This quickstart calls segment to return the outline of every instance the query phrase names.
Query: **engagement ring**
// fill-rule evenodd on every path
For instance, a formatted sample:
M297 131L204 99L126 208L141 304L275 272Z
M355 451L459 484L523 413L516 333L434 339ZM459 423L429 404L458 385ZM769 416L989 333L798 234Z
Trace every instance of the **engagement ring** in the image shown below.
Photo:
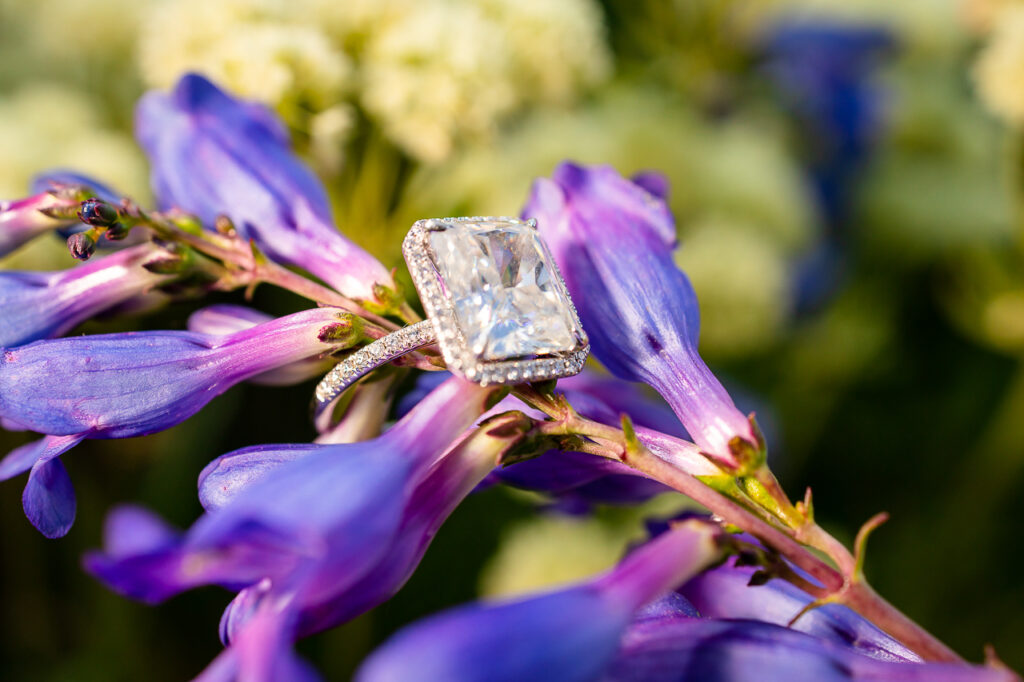
M428 319L389 334L353 353L329 372L316 388L317 415L356 381L378 367L416 349L436 342L449 370L479 384L511 384L565 377L580 373L589 351L588 341L554 260L536 229L536 221L504 217L467 217L421 220L414 223L403 243L403 254Z

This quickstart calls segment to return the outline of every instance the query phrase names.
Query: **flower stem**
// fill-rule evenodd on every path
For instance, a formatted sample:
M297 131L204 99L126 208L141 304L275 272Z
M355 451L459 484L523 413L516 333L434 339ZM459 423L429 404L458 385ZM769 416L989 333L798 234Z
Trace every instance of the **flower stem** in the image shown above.
M836 601L845 605L871 621L891 636L900 641L927 661L962 663L963 659L955 652L900 611L881 596L867 582L859 581L851 584Z
M781 528L764 519L643 447L631 446L623 430L586 419L570 412L561 416L565 423L559 427L564 432L581 435L594 439L592 453L619 460L638 471L684 494L705 507L720 519L750 534L785 557L820 583L820 588L804 580L797 585L822 602L841 603L855 611L929 661L962 662L961 657L875 592L859 573L856 559L847 548L812 521L806 521L795 528ZM801 515L785 496L775 477L758 476L773 499L787 512L784 516L795 522ZM808 550L805 543L834 559L839 570Z

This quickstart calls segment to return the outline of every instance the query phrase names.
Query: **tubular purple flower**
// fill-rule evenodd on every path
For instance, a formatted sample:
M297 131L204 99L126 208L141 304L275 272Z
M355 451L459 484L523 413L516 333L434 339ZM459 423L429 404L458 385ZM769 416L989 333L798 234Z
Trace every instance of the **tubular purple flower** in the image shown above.
M646 175L630 182L610 167L584 167L565 162L556 168L551 179L537 179L522 215L536 218L575 302L595 356L618 378L649 383L666 399L698 446L718 461L733 468L744 468L764 450L751 422L734 405L730 397L697 353L699 314L696 296L686 276L675 265L671 254L676 245L675 224L664 200L665 182L656 176Z
M187 324L189 331L212 335L226 335L242 331L273 320L272 316L257 310L243 306L227 304L220 304L203 308L190 315ZM314 356L272 370L248 379L253 384L276 386L292 385L324 374L338 361Z
M699 575L680 588L679 592L698 609L702 616L711 618L752 619L785 626L813 601L811 597L790 583L780 580L772 580L761 586L748 586L756 569L749 567L737 567L733 560ZM921 658L844 605L828 604L805 613L789 627L822 640L850 647L864 654L881 660L905 662L920 662Z
M778 625L752 620L721 620L693 617L692 610L672 606L633 622L623 638L621 649L601 680L605 682L731 682L735 680L804 680L818 682L837 682L851 680L871 680L957 682L1010 682L1018 679L1011 671L971 665L885 661L866 656L852 648Z
M61 335L93 316L127 301L170 279L167 275L154 274L141 266L151 258L158 257L161 250L150 243L118 251L62 271L46 272L0 271L0 347L15 347L37 340Z
M476 604L453 609L403 629L369 657L355 676L358 682L388 682L413 679L444 680L448 682L494 682L549 679L570 682L597 680L616 654L620 639L637 609L707 567L720 556L714 527L693 519L634 551L609 573L574 587L498 605Z
M324 549L350 563L344 574L356 579L384 550L399 522L405 489L484 411L486 398L494 391L454 378L436 390L398 424L375 441L338 445L307 444L248 448L222 456L210 464L200 476L201 497L212 512L201 518L171 551L108 562L103 555L93 555L89 568L118 591L146 601L158 601L202 583L225 583L243 586L268 577L275 582L296 571L308 556L330 563ZM189 571L189 566L203 564L204 571ZM344 579L340 575L329 578L337 583Z
M374 285L395 286L389 272L377 260L344 237L333 224L327 194L317 178L291 151L285 129L277 117L262 105L235 100L200 75L190 74L183 76L171 93L150 92L141 99L136 112L136 136L151 159L153 188L162 209L177 208L196 215L210 227L221 214L230 218L239 232L273 258L308 270L351 298L374 299Z
M82 199L69 192L43 192L33 196L13 201L0 201L0 257L8 254L23 244L44 233L77 222L74 212Z
M523 434L529 421L515 415L500 417L474 432L442 458L442 454L486 408L493 391L454 377L437 389L389 431L373 441L338 445L271 446L229 453L209 465L200 478L201 496L209 512L176 542L137 543L141 551L129 556L118 550L126 540L108 536L106 553L87 556L87 568L118 591L148 601L157 601L194 586L212 582L242 589L222 620L222 635L237 666L246 653L235 647L270 618L283 630L283 643L347 620L356 604L366 609L394 593L411 573L441 521L493 465L495 458Z
M45 340L14 348L0 348L0 416L6 425L48 434L42 439L16 449L0 462L0 481L32 469L23 499L28 518L48 537L64 535L74 518L74 500L58 457L84 438L122 438L143 435L166 429L190 417L209 401L238 382L281 366L336 349L322 331L345 324L347 315L329 307L292 314L228 336L214 336L178 331L139 332Z

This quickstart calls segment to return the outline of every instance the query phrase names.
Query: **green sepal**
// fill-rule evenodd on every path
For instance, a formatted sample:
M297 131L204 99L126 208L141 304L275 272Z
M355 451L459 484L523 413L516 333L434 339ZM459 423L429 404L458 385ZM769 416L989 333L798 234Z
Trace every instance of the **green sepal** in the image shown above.
M790 516L771 495L762 483L753 476L745 476L736 478L739 486L747 496L759 506L771 513L775 517L788 522Z
M182 231L195 236L202 236L205 230L200 221L194 216L189 214L176 212L169 212L161 215L166 220Z
M704 484L722 494L734 499L742 497L743 493L742 489L738 486L736 477L726 474L712 474L708 475L698 475L697 478Z
M646 448L639 439L637 435L632 421L628 414L621 414L620 419L621 427L623 432L627 457L641 453Z
M535 421L524 413L516 410L496 415L482 422L479 426L489 435L502 438L520 437L515 445L504 452L498 460L498 464L504 467L520 462L536 458L553 447L554 439L535 430ZM515 419L509 419L514 414Z
M140 264L144 269L155 274L172 275L182 274L192 269L195 264L195 253L193 249L177 243L153 240L162 248Z
M336 315L338 322L332 322L322 327L318 333L318 339L322 342L336 347L336 349L351 348L365 339L364 330L365 326L362 318L350 313L345 312Z
M372 287L373 299L358 299L358 303L369 312L382 316L401 317L408 305L403 291L400 285L395 284L393 288L379 283L374 283Z

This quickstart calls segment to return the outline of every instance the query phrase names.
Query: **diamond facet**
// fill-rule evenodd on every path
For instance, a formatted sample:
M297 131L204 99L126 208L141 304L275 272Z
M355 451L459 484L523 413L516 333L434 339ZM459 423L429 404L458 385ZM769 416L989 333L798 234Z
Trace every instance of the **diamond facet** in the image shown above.
M584 341L584 335L550 256L535 229L525 222L510 219L490 218L471 221L442 221L431 229L428 237L429 257L444 292L453 307L456 321L469 352L479 360L490 361L532 357L576 350Z

